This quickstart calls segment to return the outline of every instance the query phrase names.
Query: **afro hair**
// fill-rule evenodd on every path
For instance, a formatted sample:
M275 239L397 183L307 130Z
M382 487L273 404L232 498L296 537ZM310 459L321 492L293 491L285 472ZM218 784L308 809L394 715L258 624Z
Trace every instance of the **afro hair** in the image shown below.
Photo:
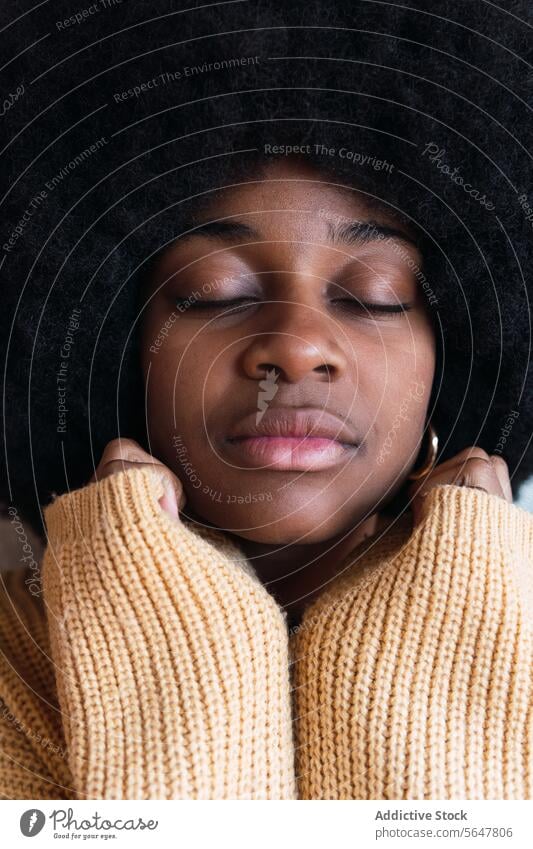
M106 443L119 434L143 440L144 399L137 347L142 285L157 255L195 222L198 208L223 187L254 178L281 145L308 145L307 159L336 184L353 188L410 223L420 237L438 340L439 358L430 411L440 439L439 462L474 444L508 462L514 492L533 469L531 442L533 423L530 287L532 257L531 116L531 11L527 0L509 0L503 8L483 0L404 0L401 5L370 0L277 3L252 0L178 4L172 0L98 0L85 6L63 2L37 4L14 0L0 9L0 27L7 61L3 69L2 217L1 230L3 407L2 498L40 527L42 506L55 494L79 487L89 479Z

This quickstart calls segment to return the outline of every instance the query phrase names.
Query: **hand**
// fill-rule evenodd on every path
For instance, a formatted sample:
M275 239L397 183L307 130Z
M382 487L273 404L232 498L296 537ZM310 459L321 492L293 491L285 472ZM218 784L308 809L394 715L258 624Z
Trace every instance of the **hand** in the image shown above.
M90 482L99 481L111 475L133 468L149 467L160 477L165 489L165 493L159 500L160 506L175 519L179 519L179 512L185 505L185 497L181 482L165 465L142 449L135 440L118 438L107 444L99 464Z
M416 526L424 517L424 502L430 490L440 484L450 484L481 489L490 494L496 495L512 504L513 499L507 464L500 455L489 455L481 448L474 446L465 449L452 458L435 467L427 476L411 483L408 492L412 508L414 522Z

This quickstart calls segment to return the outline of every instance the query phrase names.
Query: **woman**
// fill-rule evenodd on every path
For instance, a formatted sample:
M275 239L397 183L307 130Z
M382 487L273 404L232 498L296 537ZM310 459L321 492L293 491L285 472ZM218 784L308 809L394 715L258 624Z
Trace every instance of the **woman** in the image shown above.
M230 106L215 154L211 132L192 131L171 174L150 158L158 178L137 179L132 213L115 212L128 240L116 237L109 184L102 191L106 223L95 213L83 256L63 266L79 245L63 234L54 247L61 264L44 300L35 277L22 307L9 295L21 348L10 384L23 409L26 386L15 387L20 371L31 384L30 457L13 418L7 417L5 495L29 517L45 502L47 545L38 593L28 592L28 569L5 576L1 619L2 633L0 787L3 796L29 798L140 798L339 799L530 798L532 789L530 708L533 695L531 580L533 520L513 502L513 488L530 469L531 404L522 389L528 366L523 289L494 216L445 176L422 150L403 152L381 104L377 138L363 128L355 139L326 117L308 130L301 115L286 127L267 97L256 96L257 116L232 127ZM457 192L491 277L496 263L507 270L505 292L499 280L487 291L483 262L475 261L440 197L433 201L422 176L433 175L443 194ZM503 458L496 438L515 404L520 410ZM20 469L16 493L7 495L15 457ZM492 295L499 307L499 338L495 338Z

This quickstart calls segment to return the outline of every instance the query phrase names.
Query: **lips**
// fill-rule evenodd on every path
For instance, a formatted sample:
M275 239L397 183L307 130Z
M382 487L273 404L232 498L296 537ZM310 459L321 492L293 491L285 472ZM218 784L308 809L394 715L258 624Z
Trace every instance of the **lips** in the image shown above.
M359 443L351 424L326 411L309 408L268 408L259 422L256 413L247 416L226 436L225 445L227 451L235 461L251 467L288 471L317 471L329 468L349 459L356 451Z

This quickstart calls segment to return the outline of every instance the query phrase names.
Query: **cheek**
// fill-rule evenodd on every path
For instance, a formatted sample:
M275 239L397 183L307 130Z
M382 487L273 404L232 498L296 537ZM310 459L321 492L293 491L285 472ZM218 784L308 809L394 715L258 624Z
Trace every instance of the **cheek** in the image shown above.
M206 336L195 338L175 330L164 341L155 353L144 347L143 366L145 379L147 410L147 418L153 448L161 459L169 460L169 445L173 444L174 437L179 436L192 448L200 444L208 446L205 423L209 421L213 411L227 400L227 382L224 378L223 358L217 355L218 351Z
M394 474L402 469L405 463L418 448L427 417L435 369L435 353L432 336L426 336L417 340L417 344L409 349L395 352L395 357L389 364L387 372L381 376L381 398L380 409L376 421L375 459L377 467Z
M368 432L369 459L373 464L378 456L383 456L382 450L385 443L385 453L388 459L387 465L397 465L400 469L404 459L419 443L427 415L435 369L435 349L433 332L429 323L424 321L417 326L413 323L406 332L394 337L385 338L385 331L380 340L373 339L362 351L360 347L357 368L358 389L369 405L370 418ZM354 410L358 406L355 399Z

